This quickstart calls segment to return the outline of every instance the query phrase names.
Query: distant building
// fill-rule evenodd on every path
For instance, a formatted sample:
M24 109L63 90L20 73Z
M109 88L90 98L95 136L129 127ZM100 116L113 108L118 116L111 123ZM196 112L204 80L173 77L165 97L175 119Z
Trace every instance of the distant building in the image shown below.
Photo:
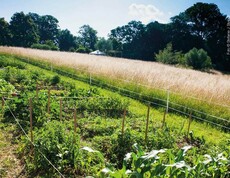
M98 50L94 51L88 54L93 55L100 55L104 56L105 54L105 53Z

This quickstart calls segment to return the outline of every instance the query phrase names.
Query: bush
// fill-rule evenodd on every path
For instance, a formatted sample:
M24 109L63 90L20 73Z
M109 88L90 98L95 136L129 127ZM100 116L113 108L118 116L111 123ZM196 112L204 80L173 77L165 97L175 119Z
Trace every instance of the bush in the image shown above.
M49 46L45 44L34 44L30 47L36 49L50 50L51 50L50 46Z
M51 80L51 85L58 85L56 84L60 83L60 77L57 75L56 75L52 77Z
M82 177L86 175L96 175L97 172L104 167L104 159L103 155L99 152L87 147L80 148L80 139L79 135L75 134L71 131L69 126L58 121L53 121L46 123L41 129L34 131L34 144L35 144L33 157L27 155L25 158L27 170L30 176L36 177L36 175L39 177L58 177L58 173L50 164L46 159L50 160L59 170L61 172L67 177L71 176L75 177L79 176ZM31 144L26 137L23 137L21 146L20 150L21 154L29 153L30 151Z
M155 54L156 61L167 64L176 64L180 63L181 59L182 57L183 59L183 56L181 52L174 52L172 47L172 43L168 43L165 49L161 50L160 50L158 54Z
M208 55L207 52L202 49L198 49L194 48L189 51L189 52L185 54L185 59L186 63L188 66L192 66L195 69L210 70L208 69L212 68L212 64L211 59Z
M60 49L50 40L48 40L44 43L46 44L35 44L31 45L31 48L37 49L50 50L57 51Z
M91 52L90 49L86 48L82 46L80 46L76 51L76 52L81 53L90 53Z

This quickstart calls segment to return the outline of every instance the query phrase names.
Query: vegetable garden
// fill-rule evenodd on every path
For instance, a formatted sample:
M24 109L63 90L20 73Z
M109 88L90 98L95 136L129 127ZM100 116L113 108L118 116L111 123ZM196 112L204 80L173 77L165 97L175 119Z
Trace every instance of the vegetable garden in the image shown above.
M14 135L19 145L18 156L26 166L26 176L31 177L84 177L88 176L99 177L211 177L228 177L230 173L229 133L213 128L217 134L221 134L222 140L212 144L212 140L208 141L202 136L196 136L195 129L190 127L193 118L181 117L175 114L169 114L160 108L155 108L148 103L140 103L130 98L119 95L119 93L107 92L103 89L89 85L80 81L71 79L23 62L14 57L0 55L0 73L1 79L0 94L2 99L1 120L4 124L12 123L16 125ZM208 124L193 122L198 128L203 128Z

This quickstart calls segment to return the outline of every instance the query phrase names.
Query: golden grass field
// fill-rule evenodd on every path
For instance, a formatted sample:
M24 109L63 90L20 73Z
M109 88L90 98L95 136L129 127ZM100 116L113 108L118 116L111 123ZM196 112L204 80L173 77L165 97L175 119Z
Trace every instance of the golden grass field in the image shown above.
M122 79L140 83L155 88L168 89L172 92L175 92L187 96L195 97L199 99L206 100L210 102L215 102L229 106L230 104L230 75L216 74L207 73L198 71L170 66L154 62L148 62L137 60L132 60L121 58L116 58L104 56L96 56L85 54L74 53L66 52L48 51L15 47L0 47L0 52L18 55L20 56L47 61L59 65L67 66L73 68L81 68L100 75L105 75L112 78Z

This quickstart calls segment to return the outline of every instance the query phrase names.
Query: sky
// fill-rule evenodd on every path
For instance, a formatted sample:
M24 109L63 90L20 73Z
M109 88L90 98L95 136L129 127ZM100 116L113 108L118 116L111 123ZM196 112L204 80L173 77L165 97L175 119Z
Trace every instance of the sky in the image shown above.
M23 11L25 14L32 12L42 15L51 15L58 19L60 29L69 29L73 35L77 35L80 27L86 24L89 25L98 32L97 36L107 38L110 31L115 28L126 24L132 20L140 21L144 24L147 24L152 21L157 21L162 23L166 23L170 22L170 18L184 11L197 2L214 3L220 8L221 13L230 16L230 0L205 0L201 1L193 0L0 0L0 18L4 17L9 23L11 18L14 13Z

